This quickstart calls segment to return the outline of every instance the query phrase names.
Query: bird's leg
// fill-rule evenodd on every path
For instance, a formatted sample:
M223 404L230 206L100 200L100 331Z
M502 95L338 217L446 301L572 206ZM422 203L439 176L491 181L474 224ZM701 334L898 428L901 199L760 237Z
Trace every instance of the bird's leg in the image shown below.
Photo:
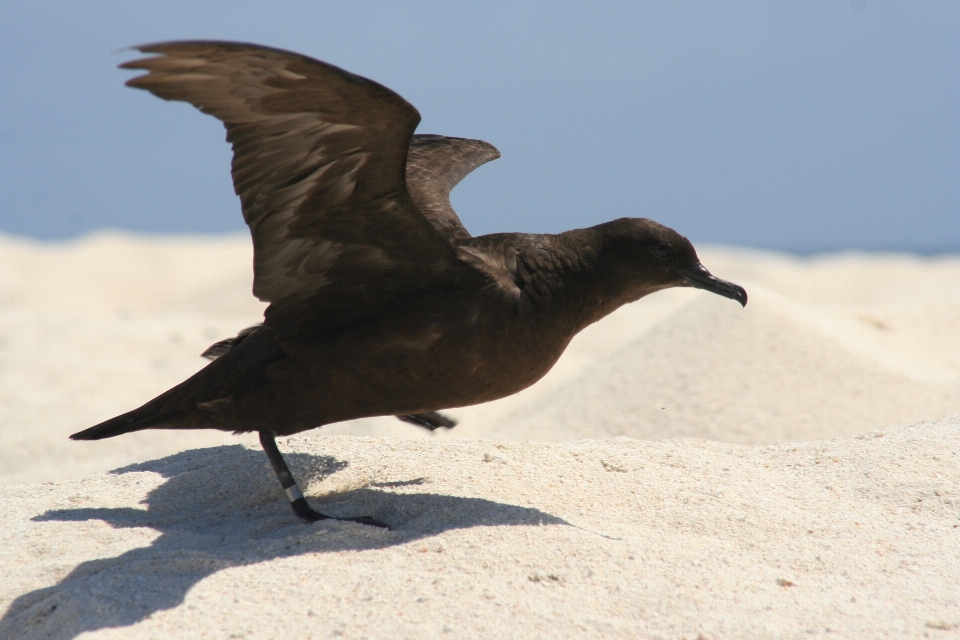
M396 416L399 420L416 425L431 431L441 427L449 429L455 427L458 423L456 420L438 412L422 412L424 413L398 415Z
M308 522L312 522L327 519L355 522L368 525L389 528L387 524L366 516L347 518L342 518L319 513L310 507L293 477L276 444L275 435L270 431L265 429L259 431L260 442L287 496L296 515Z

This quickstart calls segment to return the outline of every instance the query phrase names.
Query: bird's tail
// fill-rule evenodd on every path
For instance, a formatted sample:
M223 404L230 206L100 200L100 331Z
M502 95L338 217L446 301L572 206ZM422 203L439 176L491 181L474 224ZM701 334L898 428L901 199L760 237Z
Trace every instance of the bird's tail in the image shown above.
M99 440L145 429L155 426L159 423L164 421L163 417L157 415L148 408L151 403L144 406L108 420L89 428L71 435L69 439L78 440Z

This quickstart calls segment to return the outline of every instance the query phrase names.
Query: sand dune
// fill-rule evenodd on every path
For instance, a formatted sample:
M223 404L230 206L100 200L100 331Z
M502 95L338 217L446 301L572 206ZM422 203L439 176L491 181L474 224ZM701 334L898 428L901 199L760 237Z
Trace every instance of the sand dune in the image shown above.
M837 637L954 637L960 630L959 462L960 391L960 257L844 254L806 258L724 247L700 251L712 272L745 285L751 296L747 309L699 291L666 291L627 307L581 333L548 377L511 399L449 411L462 421L456 429L435 435L386 417L333 425L280 442L312 497L334 513L370 513L394 525L389 533L346 523L303 525L293 519L263 455L247 435L150 431L95 443L71 442L67 435L140 404L204 366L199 353L210 344L258 321L264 306L249 295L251 251L248 238L145 238L113 233L66 243L41 243L0 236L0 431L0 528L3 533L0 638L145 637L559 637L772 638L827 633Z
M742 313L719 300L704 297L691 303L640 338L591 365L573 380L523 406L489 436L499 438L515 436L556 440L622 435L646 439L692 437L748 444L822 439L859 433L880 427L908 424L958 411L960 404L960 385L912 379L908 371L895 371L852 349L821 326L821 317L775 293L754 284L749 309ZM880 330L868 325L862 333Z

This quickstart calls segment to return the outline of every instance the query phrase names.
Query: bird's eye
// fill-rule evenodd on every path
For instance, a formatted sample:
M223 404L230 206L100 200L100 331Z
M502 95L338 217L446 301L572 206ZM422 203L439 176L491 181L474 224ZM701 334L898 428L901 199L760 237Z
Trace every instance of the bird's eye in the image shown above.
M654 249L655 253L658 257L663 258L667 257L671 253L672 249L670 245L666 243L661 243Z

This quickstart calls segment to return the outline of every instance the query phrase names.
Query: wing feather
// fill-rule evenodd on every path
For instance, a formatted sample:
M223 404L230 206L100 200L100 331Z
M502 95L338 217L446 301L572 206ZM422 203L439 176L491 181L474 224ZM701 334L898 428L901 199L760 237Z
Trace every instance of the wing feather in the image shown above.
M449 196L453 188L467 175L479 166L500 157L500 152L492 145L485 141L432 135L414 135L411 141L406 168L407 187L414 202L426 218L451 242L463 241L471 237L452 207Z
M215 42L170 42L135 47L142 52L157 55L128 62L120 67L147 71L127 82L128 86L144 89L164 99L185 101L222 121L233 149L232 176L254 244L254 294L271 305L266 316L312 301L330 314L341 308L355 310L359 304L374 305L405 290L441 285L470 267L458 260L453 247L414 204L406 185L408 148L420 117L415 108L389 89L336 67L295 53L246 44Z

